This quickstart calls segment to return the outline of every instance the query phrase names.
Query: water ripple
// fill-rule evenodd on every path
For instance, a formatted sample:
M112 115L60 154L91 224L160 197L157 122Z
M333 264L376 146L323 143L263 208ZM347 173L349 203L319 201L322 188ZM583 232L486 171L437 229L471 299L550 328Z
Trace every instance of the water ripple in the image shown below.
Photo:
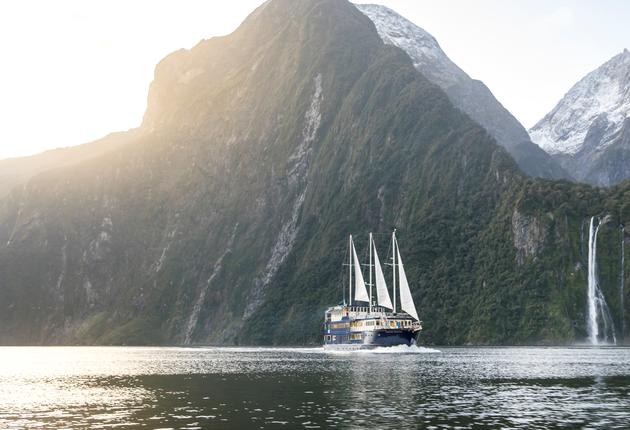
M630 418L630 348L485 348L395 349L365 353L331 353L317 348L0 348L0 428L67 428L71 429L138 428L234 429L247 428L448 428L626 428Z

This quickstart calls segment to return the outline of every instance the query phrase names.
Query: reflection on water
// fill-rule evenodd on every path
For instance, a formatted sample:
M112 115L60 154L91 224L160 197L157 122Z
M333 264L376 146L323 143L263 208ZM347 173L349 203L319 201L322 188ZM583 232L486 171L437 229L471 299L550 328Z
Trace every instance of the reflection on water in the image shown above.
M501 428L572 427L627 428L630 421L630 348L445 348L440 351L418 348L405 348L385 353L327 353L317 348L0 348L0 428L192 428L234 429L257 428Z

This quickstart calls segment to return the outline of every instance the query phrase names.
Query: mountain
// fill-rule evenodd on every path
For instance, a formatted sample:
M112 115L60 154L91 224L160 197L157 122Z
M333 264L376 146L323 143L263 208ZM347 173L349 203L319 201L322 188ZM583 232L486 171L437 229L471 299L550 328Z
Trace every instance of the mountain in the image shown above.
M530 130L531 139L549 153L579 180L599 186L609 186L630 178L630 52L626 49L576 83L552 110Z
M502 106L483 82L472 79L460 68L448 58L434 37L424 30L387 7L373 4L355 5L373 21L379 34L385 43L401 48L410 56L414 65L425 77L445 91L452 103L485 128L501 146L505 147L526 174L536 177L571 179L569 175L544 151L532 143L526 130L510 112Z
M602 190L581 184L526 177L509 155L485 130L454 105L445 92L422 75L405 52L383 42L371 20L345 0L270 0L253 12L232 35L201 41L192 49L173 52L157 65L142 126L127 144L93 159L36 175L0 201L0 344L310 344L319 342L324 308L341 300L345 270L342 264L348 235L352 233L361 255L371 230L384 260L390 231L397 227L399 244L418 309L425 326L423 342L445 344L519 344L572 342L586 338L588 227L591 215L602 218L597 245L601 289L621 341L630 303L619 277L628 269L620 251L627 238L620 225L630 219L630 186Z
M123 133L112 133L102 139L82 145L51 150L32 156L13 158L0 160L0 198L7 196L9 192L17 186L25 183L33 177L43 172L72 165L100 156L109 151L115 150L136 138L136 130L131 130Z

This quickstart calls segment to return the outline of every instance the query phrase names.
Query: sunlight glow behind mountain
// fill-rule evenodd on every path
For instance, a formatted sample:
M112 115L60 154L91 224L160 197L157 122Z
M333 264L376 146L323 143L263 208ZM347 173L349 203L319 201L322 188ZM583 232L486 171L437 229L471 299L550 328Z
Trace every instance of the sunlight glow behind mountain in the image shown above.
M108 133L139 126L145 108L147 91L156 63L167 54L182 47L190 48L202 39L230 33L263 0L240 0L236 2L193 0L177 2L163 0L99 1L61 0L53 3L40 0L8 0L0 3L0 47L4 64L0 72L0 158L36 153L51 148L80 144L99 138ZM479 2L443 1L373 0L391 7L435 36L448 55L474 78L483 80L507 108L526 126L530 126L554 105L576 80L628 45L630 31L624 23L630 20L630 6L624 2L611 0L596 3L583 1L553 3L537 0L518 6L497 0L484 0Z

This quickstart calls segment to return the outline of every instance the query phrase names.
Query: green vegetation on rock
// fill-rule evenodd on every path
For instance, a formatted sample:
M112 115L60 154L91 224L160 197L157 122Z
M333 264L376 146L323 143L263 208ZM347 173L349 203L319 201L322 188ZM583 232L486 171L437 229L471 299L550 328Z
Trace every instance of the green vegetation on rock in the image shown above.
M424 342L444 344L513 344L577 342L585 338L587 221L594 215L608 218L600 233L600 279L618 327L622 327L619 291L621 224L630 218L630 183L608 190L525 177L507 153L479 126L451 104L445 94L419 74L403 51L383 44L370 20L344 0L273 0L258 8L233 35L202 42L189 51L176 51L158 65L144 122L133 143L83 163L39 175L0 201L0 344L156 344L177 343L308 344L319 342L324 308L341 300L346 236L353 233L360 251L365 247L368 231L374 231L384 261L389 233L396 227L409 278L425 328Z

